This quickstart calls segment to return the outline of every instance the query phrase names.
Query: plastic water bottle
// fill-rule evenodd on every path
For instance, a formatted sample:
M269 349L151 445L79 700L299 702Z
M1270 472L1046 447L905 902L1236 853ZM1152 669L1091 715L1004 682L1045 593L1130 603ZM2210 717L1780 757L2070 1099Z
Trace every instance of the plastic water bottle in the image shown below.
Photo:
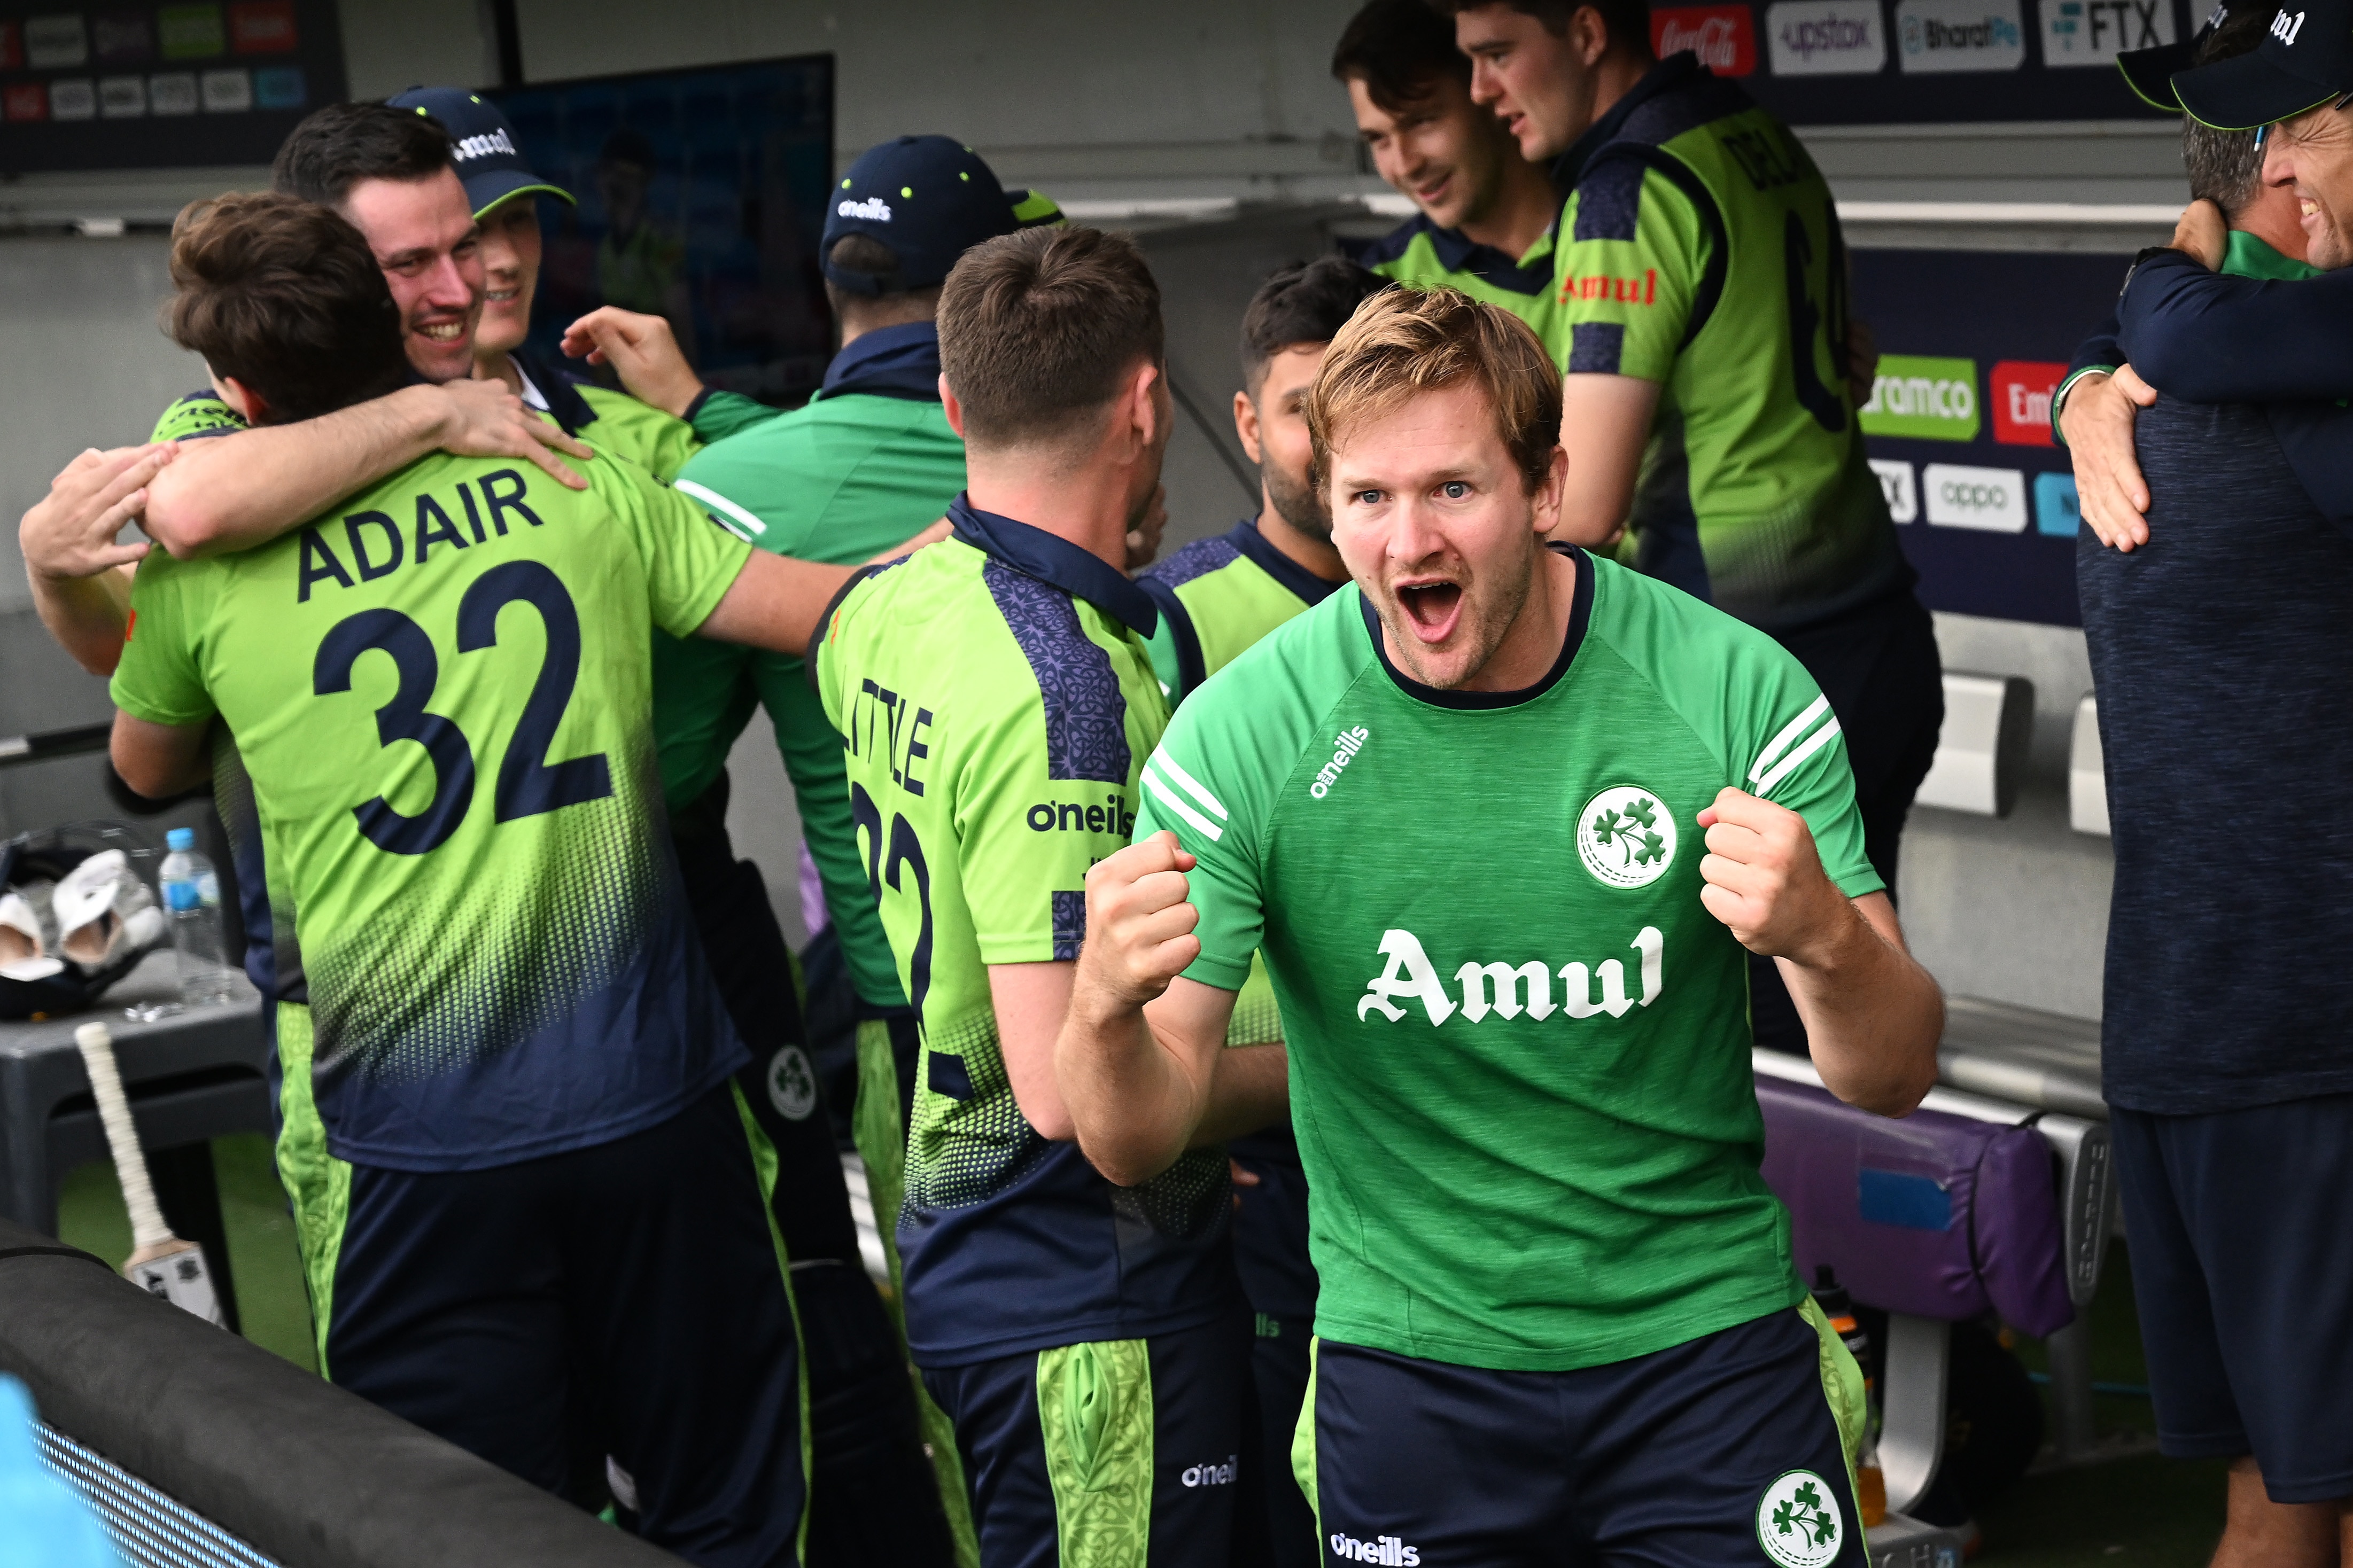
M1838 1281L1831 1265L1818 1267L1818 1279L1811 1294L1834 1331L1838 1333L1865 1375L1865 1429L1855 1466L1858 1507L1866 1530L1883 1523L1887 1511L1885 1482L1876 1447L1878 1421L1874 1384L1870 1375L1871 1341L1855 1317L1851 1295Z
M160 889L171 926L184 1004L195 1005L226 1002L231 994L232 975L227 963L218 879L210 860L195 850L194 830L181 826L167 833L168 853L159 871Z

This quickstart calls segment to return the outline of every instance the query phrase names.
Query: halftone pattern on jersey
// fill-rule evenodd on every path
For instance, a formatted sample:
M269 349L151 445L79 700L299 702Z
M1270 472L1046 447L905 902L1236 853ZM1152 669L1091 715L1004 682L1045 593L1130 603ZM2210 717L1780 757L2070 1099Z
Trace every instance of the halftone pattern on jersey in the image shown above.
M925 1208L954 1209L979 1203L1008 1186L1050 1147L1023 1119L1003 1062L994 1015L980 1015L956 1028L928 1031L914 1100L905 1190L906 1202Z

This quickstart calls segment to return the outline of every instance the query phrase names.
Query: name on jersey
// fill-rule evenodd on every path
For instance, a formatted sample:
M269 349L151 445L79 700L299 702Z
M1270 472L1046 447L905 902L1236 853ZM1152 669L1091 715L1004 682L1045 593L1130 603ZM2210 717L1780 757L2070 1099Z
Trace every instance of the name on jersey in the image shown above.
M1559 301L1580 300L1611 302L1644 306L1655 304L1655 269L1646 269L1641 277L1614 277L1601 274L1570 278L1563 283Z
M1136 816L1120 794L1106 794L1102 802L1039 802L1028 806L1025 822L1031 830L1039 833L1082 831L1092 834L1113 833L1124 838L1132 837Z
M1324 798L1341 773L1363 748L1369 738L1368 728L1357 726L1343 731L1335 737L1335 752L1331 760L1322 768L1310 786L1310 796L1318 799Z
M498 154L517 155L515 147L504 130L463 138L453 145L454 161L461 163L473 159Z
M909 697L887 689L869 679L861 681L842 731L843 746L853 756L868 759L882 755L893 782L909 794L919 796L925 793L924 783L916 773L917 764L929 757L929 746L920 736L934 723L933 711Z
M525 502L528 485L517 470L498 470L456 485L454 498L444 500L427 491L415 496L413 525L383 510L365 510L345 515L341 521L342 554L338 553L327 525L313 523L301 534L297 603L307 603L315 585L329 583L346 589L389 575L406 565L424 565L435 545L459 551L510 533L510 513L534 529L544 524Z
M1656 927L1644 926L1629 945L1638 956L1640 995L1629 994L1625 962L1613 956L1593 969L1584 963L1568 963L1556 970L1564 989L1556 1005L1552 987L1555 972L1546 962L1532 960L1519 964L1471 959L1453 972L1461 1000L1449 992L1420 940L1409 931L1393 928L1384 932L1378 951L1387 963L1382 973L1370 980L1356 1011L1361 1022L1376 1012L1393 1024L1408 1017L1407 1003L1418 1003L1432 1027L1460 1012L1465 1022L1477 1024L1492 1015L1510 1021L1525 1015L1539 1022L1558 1013L1572 1020L1605 1014L1614 1019L1656 1001L1663 988L1663 936Z

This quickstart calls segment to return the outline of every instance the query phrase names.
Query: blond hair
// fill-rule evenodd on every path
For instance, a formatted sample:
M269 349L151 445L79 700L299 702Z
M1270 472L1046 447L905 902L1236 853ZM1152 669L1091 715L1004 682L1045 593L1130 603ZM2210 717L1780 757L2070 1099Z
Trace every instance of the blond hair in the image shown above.
M1312 479L1320 489L1330 479L1330 454L1346 429L1388 416L1418 395L1473 382L1482 389L1527 492L1533 494L1547 476L1558 441L1562 402L1560 374L1533 331L1518 317L1451 289L1393 288L1369 297L1334 337L1303 406L1313 447Z

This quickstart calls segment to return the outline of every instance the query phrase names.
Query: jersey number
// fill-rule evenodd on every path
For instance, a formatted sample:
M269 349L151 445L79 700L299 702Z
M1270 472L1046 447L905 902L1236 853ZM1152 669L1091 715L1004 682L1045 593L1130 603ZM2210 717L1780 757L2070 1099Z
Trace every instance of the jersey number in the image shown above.
M885 880L894 892L910 890L902 882L902 870L910 873L920 912L919 933L909 956L909 1001L919 1021L929 987L934 934L927 866L916 832L904 816L894 813L886 837L879 807L862 784L852 782L850 791L854 825L866 837L870 889L879 907Z
M1846 331L1842 272L1836 246L1831 247L1824 284L1825 306L1816 306L1809 277L1813 262L1813 247L1801 216L1792 209L1786 217L1785 247L1790 347L1796 398L1826 431L1836 433L1846 429L1846 402L1835 387L1823 384L1817 372L1816 334L1824 330L1836 376L1843 379Z
M539 614L547 636L544 658L500 768L494 798L494 818L501 823L608 796L613 794L607 760L602 752L550 764L545 758L576 685L583 642L576 610L560 579L543 563L518 560L486 572L469 587L458 609L459 652L495 647L499 612L510 602L527 603ZM328 632L314 659L313 690L319 696L349 692L358 656L373 648L392 658L398 676L396 690L375 713L380 745L408 740L424 746L434 770L435 792L424 809L412 816L399 812L381 795L353 809L361 830L369 840L391 854L425 854L446 842L462 822L473 796L476 773L471 745L453 720L426 710L438 683L438 657L427 635L409 616L390 608L375 608L349 616Z

